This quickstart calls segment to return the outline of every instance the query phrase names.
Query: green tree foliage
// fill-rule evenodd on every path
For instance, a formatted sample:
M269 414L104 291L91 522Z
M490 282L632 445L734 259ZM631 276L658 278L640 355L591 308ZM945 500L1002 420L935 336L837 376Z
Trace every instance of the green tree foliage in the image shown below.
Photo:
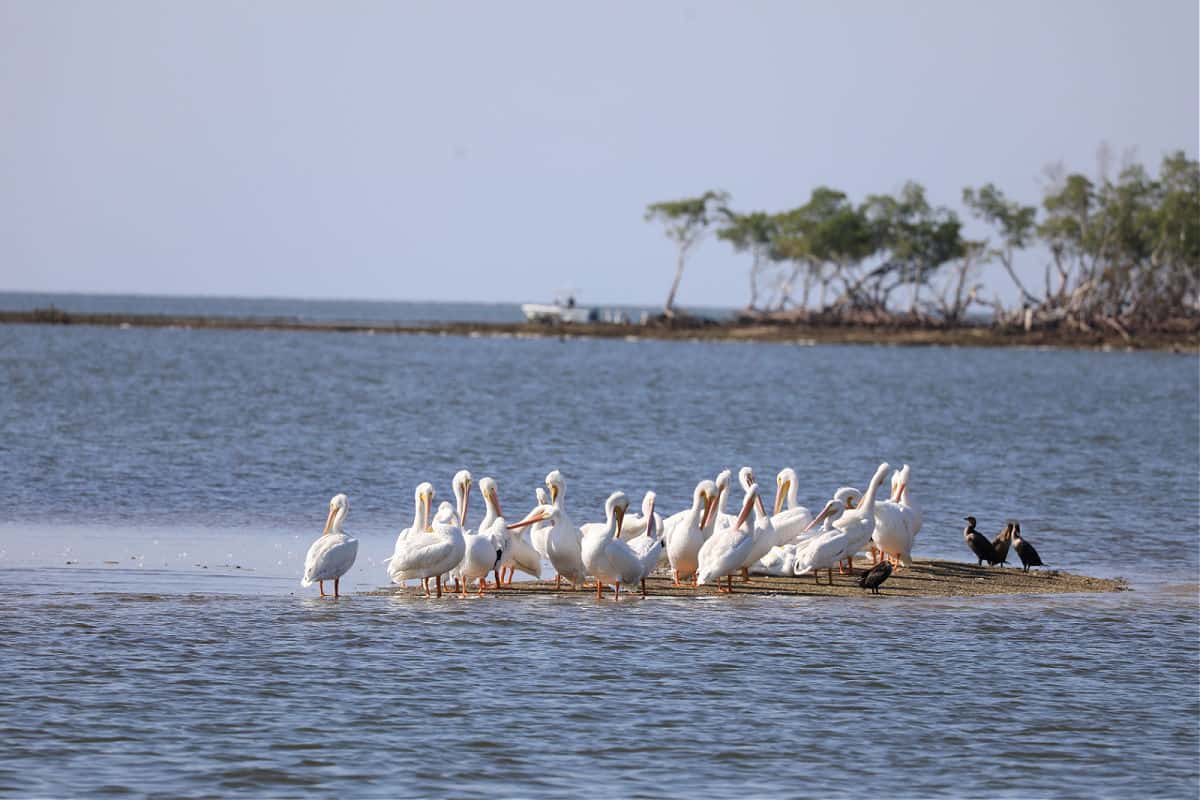
M1037 231L1036 219L1037 209L1033 206L1025 206L1007 199L1001 191L989 182L978 190L968 187L963 190L963 202L976 217L990 226L999 234L1000 246L986 249L983 253L983 257L999 261L1020 291L1024 302L1034 304L1041 302L1024 285L1016 273L1014 263L1015 253L1028 247L1035 238Z
M665 225L667 235L678 247L676 270L664 308L664 315L670 317L675 315L674 303L689 252L703 237L712 223L716 220L719 210L727 206L729 195L724 191L710 190L700 196L650 204L645 211L645 221L658 221Z
M819 305L824 306L827 287L832 280L853 270L873 252L872 232L859 209L855 208L844 193L828 187L819 187L813 190L807 204L777 215L776 258L791 261L793 268L785 285L784 301L788 300L796 278L802 272L804 279L801 306L807 308L813 283L821 286Z
M892 291L902 285L909 285L912 289L910 312L916 312L920 303L920 290L942 266L964 255L965 245L961 235L961 222L953 211L940 207L933 207L927 201L924 186L910 181L904 185L898 195L869 195L861 209L869 229L875 253L880 256L880 263L871 271L854 282L846 281L845 300L860 305L866 305L881 310L886 309Z
M919 319L929 312L950 325L961 321L972 302L993 305L998 321L1020 320L1027 326L1064 324L1084 329L1103 324L1121 332L1200 320L1200 163L1180 151L1165 156L1156 175L1131 162L1111 177L1105 169L1096 177L1062 171L1054 174L1038 207L1013 201L992 183L962 190L962 205L993 232L987 242L964 239L962 222L952 210L931 204L922 185L909 181L895 194L871 194L857 207L841 190L823 186L814 189L805 204L780 213L730 211L725 192L711 191L700 196L648 206L645 219L661 221L680 251L665 311L670 316L688 252L713 224L720 224L717 235L740 253L750 253L750 308L779 311L795 304L807 315L814 285L821 288L818 306L826 314L867 321L893 315L892 295L899 287L911 288L910 314ZM999 262L1021 293L1021 309L1007 310L996 300L981 299L977 271L986 262ZM1050 254L1043 287L1028 287L1017 274L1017 256L1036 244ZM826 305L829 286L839 284L838 297ZM923 287L933 287L932 299L921 300ZM800 297L795 297L799 278L803 278Z
M749 276L750 292L749 309L754 310L757 305L759 276L770 261L776 230L775 218L767 213L759 211L743 214L723 208L719 211L726 221L724 226L717 229L716 233L719 238L730 243L737 252L749 252L752 260Z
M1046 295L1039 310L1041 317L1086 329L1095 324L1109 325L1123 332L1132 327L1151 327L1178 316L1196 312L1200 274L1200 164L1180 151L1165 157L1155 178L1137 163L1124 167L1114 181L1103 176L1095 181L1080 173L1072 173L1047 188L1042 204L1045 214L1037 233L1050 250L1053 261L1046 271Z

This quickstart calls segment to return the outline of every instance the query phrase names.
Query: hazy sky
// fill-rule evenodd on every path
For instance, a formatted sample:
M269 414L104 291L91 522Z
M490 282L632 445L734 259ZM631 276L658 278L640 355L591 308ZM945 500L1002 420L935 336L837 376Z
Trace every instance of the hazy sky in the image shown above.
M992 180L1027 203L1038 201L1041 170L1049 161L1091 171L1101 141L1155 166L1165 151L1183 148L1195 158L1198 138L1198 12L1195 0L1136 2L665 2L86 2L0 2L0 289L499 301L545 299L555 287L578 287L587 302L661 303L670 281L675 253L659 227L642 221L645 204L720 187L743 209L780 210L803 203L814 185L832 184L859 200L867 193L894 191L909 177L925 183L933 201L957 207L962 187ZM741 305L747 300L745 259L714 239L697 250L679 295L682 304ZM1041 257L1029 257L1022 270L1041 274ZM998 268L988 280L1012 296Z

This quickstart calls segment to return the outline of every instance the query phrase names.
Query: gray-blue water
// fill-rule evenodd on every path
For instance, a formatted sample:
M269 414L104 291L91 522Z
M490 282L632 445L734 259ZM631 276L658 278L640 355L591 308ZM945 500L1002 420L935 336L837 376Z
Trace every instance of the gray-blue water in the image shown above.
M971 796L1195 796L1200 787L1200 609L1197 602L1200 532L1200 379L1196 357L1164 354L483 338L0 326L0 577L6 589L0 617L0 796L290 796L664 794ZM916 555L965 559L960 517L972 513L989 533L1013 516L1052 567L1130 579L1135 590L1121 594L952 598L661 598L600 605L590 596L429 600L364 593L387 581L379 562L411 515L414 484L430 479L444 498L455 469L496 477L506 509L526 511L545 472L558 467L568 476L567 501L578 519L597 519L608 492L657 490L661 509L682 508L696 480L747 463L763 477L793 465L810 507L844 484L864 484L880 460L913 464L912 490L926 511ZM363 544L340 601L321 601L297 584L305 549L320 531L330 495L342 490L352 498L347 527Z
M28 311L53 307L67 312L109 314L159 314L175 316L210 316L240 318L283 319L310 322L346 322L402 324L462 322L511 323L525 320L518 303L389 301L385 300L330 300L318 301L288 298L262 298L15 292L0 291L0 311ZM601 304L593 303L580 296L578 304L637 320L644 314L659 313L660 307ZM692 313L715 319L727 318L734 312L727 308L692 308ZM530 297L528 302L549 303L554 297Z

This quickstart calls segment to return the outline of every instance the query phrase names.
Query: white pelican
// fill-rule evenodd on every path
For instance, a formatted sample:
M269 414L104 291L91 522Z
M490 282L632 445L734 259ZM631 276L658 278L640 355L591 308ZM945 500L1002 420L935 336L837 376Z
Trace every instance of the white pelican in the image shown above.
M913 528L914 523L919 526L919 510L914 513L912 508L904 505L899 501L904 493L908 467L906 466L894 474L892 481L892 493L889 500L877 503L875 512L876 524L872 535L873 549L881 551L886 559L893 560L900 566L910 566L912 542L916 532Z
M542 521L533 524L528 530L530 543L543 559L549 559L547 539L552 525L546 521ZM536 487L537 506L549 505L548 495L542 487ZM533 514L532 510L528 513Z
M900 488L896 495L896 500L905 514L906 525L909 531L908 547L901 555L911 564L911 551L917 535L921 530L923 522L923 514L919 505L911 495L909 490L911 477L911 470L908 464L904 464L900 472Z
M853 557L869 543L875 527L876 494L890 467L885 461L879 465L860 504L854 508L845 510L834 524L834 528L840 533L838 537L841 556L849 562L849 572L853 575ZM824 517L818 516L808 527L814 527Z
M714 512L717 501L718 490L714 482L709 480L701 480L694 489L692 506L683 512L683 516L665 537L667 556L671 567L674 585L678 586L681 577L685 578L691 576L695 585L699 551L705 540L705 530L710 515L715 516Z
M509 531L502 514L497 485L494 479L485 476L479 483L480 492L483 497L486 511L480 526L480 532L490 532L502 553L500 565L501 569L500 579L506 585L510 585L516 570L524 572L535 578L540 578L541 556L526 539L524 530Z
M719 504L719 509L715 529L720 530L733 524L737 515L726 513L725 509L728 496L729 478L725 477L724 486L722 486L722 476L727 476L730 471L726 470L718 475L717 482L718 488L724 490L724 495ZM745 465L739 469L738 480L743 492L748 492L750 486L755 484L753 469ZM761 510L763 508L761 497L757 502Z
M645 533L647 528L646 501L644 497L641 514L627 514L622 525L622 535L630 542L634 541L634 537L639 537ZM656 528L660 533L664 530L665 519L661 516L656 514L655 518ZM646 494L652 495L653 491Z
M812 520L812 514L809 509L798 504L798 493L797 476L795 470L789 467L780 471L777 476L777 493L771 521L776 533L776 544L782 546L797 541L802 535L805 528ZM787 508L783 508L786 500Z
M395 544L393 555L384 560L391 581L406 587L407 579L414 576L405 575L402 570L395 567L393 562L398 563L397 556L426 535L426 531L429 527L432 515L431 504L435 493L432 484L423 482L414 489L414 518L411 526L400 531Z
M766 512L760 495L756 498L755 507L755 518L751 529L754 539L754 543L741 566L742 581L749 581L749 569L772 549L776 545L777 537L771 518Z
M463 528L464 549L463 556L453 572L456 580L462 580L461 596L465 597L470 581L478 580L478 594L482 597L486 584L486 577L489 572L496 571L497 588L499 585L498 564L503 554L502 544L491 527L485 530L483 524L478 531L467 530L465 523L469 500L472 478L469 472L463 470L455 475L453 483L455 493L459 503L461 524ZM491 526L497 520L484 520Z
M900 470L896 470L892 477L892 492L887 499L875 504L875 530L871 532L871 555L875 558L877 553L882 553L884 560L903 559L902 555L908 548L908 530L905 520L905 512L895 500L900 498Z
M462 530L455 513L449 503L442 503L436 519L430 522L429 513L434 494L433 487L426 482L417 487L418 506L414 521L414 527L420 526L420 530L407 529L400 533L393 556L389 559L388 572L393 581L399 583L410 577L422 579L428 597L429 591L426 579L433 576L436 580L437 596L441 597L442 591L441 576L451 570L461 562L465 548Z
M731 575L741 567L754 544L753 528L747 521L759 498L757 485L752 485L748 488L742 509L732 526L718 530L704 544L699 552L698 584L703 584L715 580L719 591L732 592ZM719 583L722 577L727 577L727 586L722 590Z
M623 522L629 503L625 493L618 491L610 495L605 504L606 522L603 526L588 525L582 541L582 558L586 572L595 577L598 600L603 598L603 588L606 583L613 584L615 589L614 600L619 600L620 584L638 583L642 574L642 561L626 542L620 539Z
M358 540L350 537L341 527L348 510L348 497L344 494L337 494L330 500L328 516L322 534L309 548L305 561L305 571L300 584L304 587L311 586L313 582L319 582L320 597L326 597L323 581L334 580L334 597L339 597L339 580L354 564L358 549Z
M565 509L565 480L560 470L553 470L546 477L545 482L550 495L550 502L557 512L554 516L553 525L547 536L547 556L556 571L556 589L562 578L566 578L577 589L587 577L583 566L581 551L582 534Z
M628 544L630 548L640 560L642 569L639 581L642 595L646 597L645 580L658 564L659 558L664 549L664 543L661 524L661 517L655 513L656 493L648 490L644 497L642 507L642 520L649 520L645 532L631 539Z
M806 550L816 538L834 531L833 525L847 506L850 498L857 499L861 494L855 489L841 489L832 502L836 503L836 507L829 510L823 519L821 529L805 533L803 538L790 544L775 547L749 569L752 574L783 577L796 575L799 562Z
M713 481L717 491L717 500L714 508L709 517L709 523L706 527L705 534L705 540L711 537L713 532L723 527L720 522L721 519L729 516L726 511L732 474L731 470L727 469L720 472Z
M791 574L802 575L811 572L819 584L819 569L828 569L828 582L832 585L832 566L844 560L847 541L844 533L834 527L834 523L844 511L846 507L840 500L834 499L829 501L813 523L824 522L820 535L790 547Z

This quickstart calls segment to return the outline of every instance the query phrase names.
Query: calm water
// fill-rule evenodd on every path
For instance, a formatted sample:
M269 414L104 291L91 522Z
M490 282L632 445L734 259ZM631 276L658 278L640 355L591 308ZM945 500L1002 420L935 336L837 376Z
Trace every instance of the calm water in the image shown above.
M351 300L314 301L301 299L138 295L111 295L11 292L0 291L0 310L23 311L53 307L69 312L96 313L161 314L183 316L210 316L244 318L279 318L318 322L409 323L452 322L476 322L507 323L524 321L519 303L465 303ZM592 303L580 296L579 304L625 314L633 321L643 314L660 312L659 307L625 306ZM731 309L697 308L692 312L716 319L730 317ZM553 297L530 297L529 302L551 302Z
M1200 613L1197 602L1200 543L1200 375L1195 357L1153 354L827 347L0 326L0 486L7 514L0 528L0 575L7 587L0 617L0 795L549 795L842 795L869 792L900 796L1185 796L1200 791ZM567 501L578 519L596 518L609 491L657 489L663 509L683 507L696 480L748 462L767 484L782 465L798 469L802 500L816 506L840 484L863 484L880 460L914 465L913 491L926 509L917 555L965 558L960 518L971 512L990 533L1013 516L1052 566L1131 579L1136 590L1118 595L949 599L722 598L597 604L589 597L431 601L360 593L383 583L380 561L412 514L412 487L429 478L444 497L456 468L495 476L510 517L528 510L534 487L555 466L569 477ZM363 543L342 601L320 601L297 585L303 555L336 491L352 497L347 526Z

